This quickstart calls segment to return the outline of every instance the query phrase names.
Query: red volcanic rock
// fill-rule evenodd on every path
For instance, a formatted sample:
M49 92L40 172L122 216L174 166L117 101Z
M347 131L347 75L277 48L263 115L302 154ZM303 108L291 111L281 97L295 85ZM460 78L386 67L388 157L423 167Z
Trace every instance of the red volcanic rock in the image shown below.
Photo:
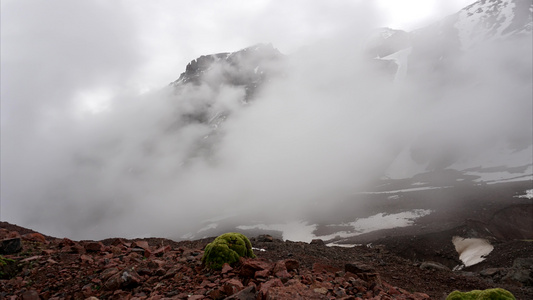
M22 238L23 240L32 241L44 243L48 243L47 242L45 238L42 234L38 233L30 233L22 235Z
M355 274L360 273L371 273L375 271L375 269L371 266L370 265L359 262L351 262L353 263L349 263L345 264L345 272L350 272Z
M9 232L6 238L11 239L16 238L20 238L21 236L19 232L15 231L10 231L12 232Z
M40 298L38 292L35 290L31 289L31 290L26 291L22 293L22 300L40 300Z
M313 272L318 273L333 273L337 272L341 270L340 268L329 265L324 264L320 263L315 263L312 268Z
M75 242L67 238L63 238L59 243L59 247L62 248L68 246L72 246L76 243Z
M226 295L230 296L244 289L242 282L237 279L230 279L222 286L223 290Z
M159 260L155 259L151 260L150 260L147 265L150 269L157 269L161 268L164 264L164 261Z
M168 246L163 246L153 251L152 252L151 254L158 257L162 256L170 251L171 251L171 247L167 245Z
M120 271L119 270L119 269L115 267L112 268L104 269L100 275L100 279L105 282L106 281L112 276Z
M113 275L107 279L103 285L104 289L113 291L122 288L133 288L141 283L142 279L138 273L132 268L127 269L119 272Z
M288 271L293 271L299 269L299 262L297 260L291 259L288 259L284 260L284 262L285 266L287 270Z
M149 245L147 241L142 240L140 241L136 241L131 244L131 248L139 248L145 250L150 250L150 249Z
M292 284L287 286L275 287L269 288L262 299L268 300L283 299L298 299L315 300L330 299L326 295L316 292L309 287L297 281Z
M255 276L255 272L258 271L264 270L268 270L272 269L272 264L258 259L243 259L242 266L240 271L240 275L244 277L249 277L253 278Z
M284 286L282 282L279 278L274 278L260 285L258 293L260 294L260 297L264 298L269 290L275 287L282 287Z
M104 250L105 246L100 242L87 242L89 243L85 243L84 247L87 252L100 252Z
M264 270L260 270L255 272L254 278L267 278L271 272L269 271L271 270L266 269Z
M227 300L253 300L257 299L256 294L256 287L252 285L245 288L239 292L233 295L226 298L224 299Z
M99 242L88 241L78 242L66 239L47 238L48 244L22 239L22 254L8 255L21 267L8 278L0 280L1 298L6 299L25 299L31 296L35 299L133 299L137 300L160 299L343 299L429 299L429 295L436 300L454 289L468 290L476 288L481 289L492 287L494 283L478 280L472 275L467 277L457 273L434 270L422 270L413 262L404 260L390 253L366 247L340 248L277 240L255 244L266 251L258 251L256 259L243 259L233 267L226 264L220 272L207 269L201 263L202 250L210 240L175 242L161 239L131 240L110 239ZM161 256L143 256L144 249L139 247L148 245L162 245ZM526 299L532 290L526 286L512 290L514 286L506 286L520 299ZM531 243L524 242L508 250L514 250L523 246L523 257L528 257ZM498 272L482 272L492 280L506 270L503 266L498 266ZM102 251L95 251L89 246L92 242Z
M233 269L228 263L224 263L221 270L221 274L225 274L232 271Z
M288 281L292 276L291 274L286 271L288 270L283 270L275 273L275 276L280 279L284 282Z
M81 254L80 259L82 263L92 264L94 261L92 257L88 255L82 255Z
M10 231L4 228L0 228L0 240L5 239L7 238Z

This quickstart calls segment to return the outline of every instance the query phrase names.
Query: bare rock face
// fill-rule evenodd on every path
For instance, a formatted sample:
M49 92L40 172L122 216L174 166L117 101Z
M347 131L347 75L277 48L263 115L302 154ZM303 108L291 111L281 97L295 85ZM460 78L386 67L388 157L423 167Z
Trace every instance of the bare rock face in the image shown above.
M346 272L350 272L356 274L361 273L365 273L374 272L375 270L373 267L364 263L358 262L353 262L345 265L345 270Z
M177 80L170 84L178 89L186 84L198 85L203 83L212 86L228 85L244 87L246 92L245 101L251 100L257 89L272 76L280 72L279 67L279 62L285 57L281 53L270 44L259 44L231 53L220 53L208 55L204 55L192 61L187 65L186 69ZM214 72L218 76L209 76Z
M22 248L21 243L21 239L19 238L12 238L10 239L5 239L1 241L0 242L0 254L14 254L21 251Z

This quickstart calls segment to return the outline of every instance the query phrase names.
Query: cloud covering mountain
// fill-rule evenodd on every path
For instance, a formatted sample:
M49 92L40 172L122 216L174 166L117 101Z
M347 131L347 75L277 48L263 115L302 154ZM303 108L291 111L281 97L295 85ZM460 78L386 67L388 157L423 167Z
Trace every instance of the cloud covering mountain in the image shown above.
M102 99L101 103L90 101L86 104L102 112L89 116L80 112L66 115L48 103L30 107L24 120L2 120L2 126L31 127L30 135L21 135L16 131L2 132L9 144L2 144L2 211L2 217L29 226L38 226L46 233L77 238L100 238L114 236L166 236L176 238L197 230L205 220L235 216L244 223L253 219L268 222L298 219L326 207L334 200L351 199L354 192L370 188L382 176L405 178L421 172L441 170L462 163L471 167L492 165L531 168L532 113L531 7L527 18L521 15L523 1L505 1L503 6L489 6L499 1L481 1L437 23L411 32L385 30L375 31L363 20L354 27L336 32L289 55L283 54L271 45L261 44L233 52L201 56L190 63L182 75L165 88L139 96L126 93L107 101L105 91L75 96L81 99ZM129 48L117 40L112 52L103 49L112 64L127 64L131 57L116 49ZM506 24L504 31L481 25L469 31L465 27L474 16L491 24ZM519 161L510 166L500 150L521 154ZM100 74L91 73L91 62L87 61L79 69L88 71L96 83ZM106 73L117 82L128 73L126 67L122 73ZM480 165L471 165L488 152L493 153ZM37 98L39 89L28 89L27 98ZM62 93L73 93L58 86L55 90L59 100ZM78 73L58 74L67 82ZM44 63L70 64L70 52L65 54L65 61ZM22 102L18 110L31 104Z

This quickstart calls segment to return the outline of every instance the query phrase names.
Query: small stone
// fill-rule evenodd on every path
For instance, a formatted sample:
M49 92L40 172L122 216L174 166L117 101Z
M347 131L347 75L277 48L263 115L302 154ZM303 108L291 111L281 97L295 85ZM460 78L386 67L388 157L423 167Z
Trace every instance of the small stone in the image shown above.
M23 293L22 294L22 300L40 300L40 298L38 292L35 290L29 290Z
M374 268L372 266L359 262L352 262L354 263L349 263L345 264L345 272L350 272L355 274L362 273L369 273L374 272Z
M491 277L496 275L499 274L502 269L500 268L488 268L481 271L480 270L480 275L483 276L487 277Z
M45 238L42 234L38 233L29 233L22 236L22 239L29 241L33 241L42 243L46 243L47 242Z
M323 240L321 239L314 239L309 243L312 245L326 246L325 245L325 244Z
M84 247L77 243L73 244L75 245L70 246L70 248L69 252L79 254L85 253L85 251L86 251ZM67 247L66 247L64 248L69 248Z
M73 246L75 243L75 242L67 238L63 238L59 243L59 247Z
M260 242L273 242L273 237L270 235L264 234L266 235L260 235L257 237L257 241Z
M254 278L255 274L255 272L261 270L270 269L273 267L270 263L263 261L255 259L251 259L253 260L243 260L243 264L240 271L240 275L244 277L247 277Z
M147 266L151 269L156 269L161 268L164 264L164 262L160 260L155 259L150 261L149 261Z
M225 263L222 267L221 274L225 274L232 271L234 269L227 263Z
M217 300L220 299L224 299L225 297L221 289L217 288L215 289L209 290L206 294L209 298Z
M380 275L377 273L362 273L361 276L363 280L373 285L378 286L382 286L382 283Z
M328 291L326 288L322 287L320 288L316 288L312 290L316 293L317 293L321 294L326 295Z
M136 241L132 243L131 247L134 248L139 248L145 250L150 250L150 249L149 245L147 241Z
M273 279L268 281L260 285L260 287L259 291L264 294L270 289L276 287L282 287L284 286L280 279L279 278L275 278Z
M100 275L100 279L103 281L105 281L115 274L119 272L119 269L115 267L111 268L109 268L104 270Z
M268 270L262 270L256 271L254 277L257 278L267 278L270 272L270 270L266 269Z
M228 297L224 299L226 300L247 300L256 299L255 293L256 291L256 287L253 285L251 285L238 292L233 295L232 295Z
M26 258L20 261L23 262L27 262L31 261L38 260L44 256L36 255L38 256L33 256Z
M101 252L106 247L100 242L88 242L90 243L86 243L84 249L88 252Z
M446 266L437 262L429 261L424 261L426 262L422 262L419 268L423 270L432 270L430 269L439 270L450 271L450 269Z
M163 246L159 248L152 252L152 255L159 257L164 255L164 254L169 252L171 249L171 247L167 245L168 246Z
M286 259L285 261L284 259L285 266L288 272L292 271L297 270L299 267L299 262L297 260L291 259Z
M226 295L230 296L238 292L244 288L242 282L237 279L230 279L224 284L223 289Z
M312 267L313 272L316 273L335 273L342 270L339 269L339 268L332 266L320 263L314 263Z
M287 282L290 277L291 279L291 274L290 274L285 270L283 270L276 273L275 274L276 277L281 279L282 282Z
M82 254L80 257L82 263L85 263L92 264L94 261L92 257L88 255Z

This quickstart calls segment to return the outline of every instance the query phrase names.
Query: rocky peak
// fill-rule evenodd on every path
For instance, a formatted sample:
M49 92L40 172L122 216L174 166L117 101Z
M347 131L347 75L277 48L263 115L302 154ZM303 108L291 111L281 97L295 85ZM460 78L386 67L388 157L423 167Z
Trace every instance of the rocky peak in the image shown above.
M178 87L188 83L197 84L206 83L212 86L218 86L225 84L236 86L243 86L246 91L246 100L250 99L255 91L268 76L278 71L277 63L285 56L270 44L258 44L232 53L221 53L201 56L188 64L185 70L176 81L172 82L171 85Z

